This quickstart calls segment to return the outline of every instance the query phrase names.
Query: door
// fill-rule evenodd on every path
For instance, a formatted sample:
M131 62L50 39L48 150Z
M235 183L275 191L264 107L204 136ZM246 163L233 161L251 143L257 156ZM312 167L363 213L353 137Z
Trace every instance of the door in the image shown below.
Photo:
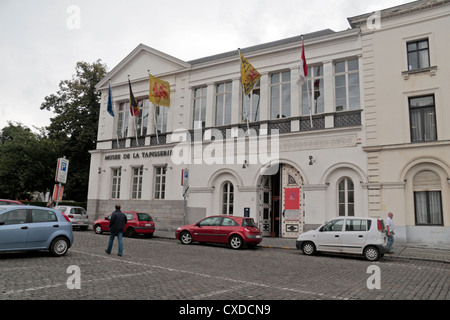
M194 226L193 235L193 240L200 242L220 242L218 237L218 233L223 217L209 217L202 220Z
M345 231L343 234L343 252L349 253L362 254L364 246L366 242L367 234L367 219L351 219L347 218L345 225Z
M14 210L0 214L0 250L7 250L22 249L26 247L26 243L28 238L29 227L29 223L27 223L27 209L18 209Z
M29 232L27 244L27 248L47 248L49 244L48 241L51 237L53 233L59 229L59 224L58 219L56 215L53 211L42 209L31 209L31 222L29 225Z
M319 229L318 238L318 251L342 252L344 219L334 219L329 222Z
M272 175L265 175L261 177L261 182L259 190L259 228L262 232L262 236L270 236L272 228L271 218L272 214Z
M284 238L297 238L299 234L303 232L304 220L303 182L303 180L299 172L293 167L287 164L283 164L281 171L281 182L282 191L281 193L282 201L281 228L281 236Z

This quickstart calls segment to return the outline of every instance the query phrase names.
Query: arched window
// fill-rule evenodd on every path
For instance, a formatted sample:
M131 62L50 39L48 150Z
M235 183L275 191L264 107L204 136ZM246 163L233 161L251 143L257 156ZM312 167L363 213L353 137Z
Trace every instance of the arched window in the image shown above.
M221 200L222 214L227 215L233 215L234 194L234 187L232 183L228 181L223 184Z
M350 178L343 178L338 185L338 200L339 216L355 216L354 209L354 184Z
M443 225L443 216L441 198L441 182L440 178L435 172L425 170L418 173L413 180L415 210L415 217L416 225Z

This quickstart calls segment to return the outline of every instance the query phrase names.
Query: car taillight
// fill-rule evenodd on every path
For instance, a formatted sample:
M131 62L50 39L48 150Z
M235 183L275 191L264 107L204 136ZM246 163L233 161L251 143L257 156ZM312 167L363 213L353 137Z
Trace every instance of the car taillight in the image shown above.
M382 232L383 231L382 228L382 224L381 220L378 219L377 222L378 231Z
M71 222L67 216L63 213L61 212L63 216L66 220L67 222Z
M69 218L74 218L73 215L68 215Z
M86 215L86 219L88 219L88 215Z

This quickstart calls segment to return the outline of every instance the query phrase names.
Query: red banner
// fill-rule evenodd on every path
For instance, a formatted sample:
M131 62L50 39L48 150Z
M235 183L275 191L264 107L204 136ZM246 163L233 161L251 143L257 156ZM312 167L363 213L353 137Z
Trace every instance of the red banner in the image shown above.
M285 200L285 210L299 210L300 208L300 198L299 200L300 193L300 189L298 188L285 188L285 194L284 192Z

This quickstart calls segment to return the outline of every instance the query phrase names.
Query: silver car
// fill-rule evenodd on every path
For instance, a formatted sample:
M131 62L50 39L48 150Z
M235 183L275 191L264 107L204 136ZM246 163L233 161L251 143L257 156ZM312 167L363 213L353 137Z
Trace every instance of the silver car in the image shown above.
M55 207L56 210L60 210L62 212L69 218L72 223L73 228L78 228L81 230L87 230L89 226L88 216L86 211L84 208L77 206L67 206L63 205L65 206L59 206Z
M330 220L318 228L299 235L296 242L296 247L301 250L307 255L312 255L319 251L328 252L364 255L365 258L370 261L375 261L382 257L386 250L387 238L385 232L384 222L382 219L363 217L347 217L341 216Z

